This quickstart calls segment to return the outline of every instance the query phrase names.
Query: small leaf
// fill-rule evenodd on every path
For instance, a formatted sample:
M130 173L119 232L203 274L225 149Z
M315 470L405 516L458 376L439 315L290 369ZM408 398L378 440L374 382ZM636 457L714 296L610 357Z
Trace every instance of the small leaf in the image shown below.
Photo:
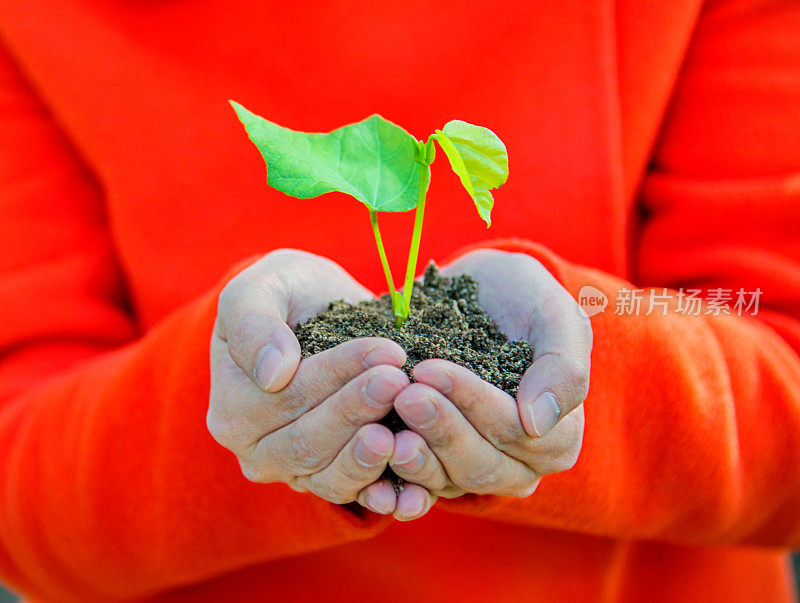
M251 112L234 101L230 101L251 140L259 150L267 166L267 184L290 196L302 199L312 198L335 190L348 194L375 211L406 211L417 207L420 165L414 161L415 139L405 130L377 115L326 133L312 133L298 132L275 124Z
M508 173L508 158L505 146L498 136L488 129L459 120L454 120L447 123L442 130L436 130L438 143L449 159L452 169L459 177L463 186L471 196L481 218L486 221L487 227L491 225L491 212L494 202L490 190L498 188L507 181Z

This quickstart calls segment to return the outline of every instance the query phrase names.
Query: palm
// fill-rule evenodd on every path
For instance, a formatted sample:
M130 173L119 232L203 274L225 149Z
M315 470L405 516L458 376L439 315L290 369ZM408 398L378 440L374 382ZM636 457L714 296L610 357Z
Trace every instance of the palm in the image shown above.
M442 270L446 275L453 276L464 273L472 275L479 283L478 301L486 313L490 316L497 327L511 340L524 340L533 345L533 327L536 321L538 307L547 302L546 287L540 286L540 279L553 279L545 269L539 265L540 272L535 269L536 265L528 265L526 270L520 270L516 262L508 261L508 257L492 258L487 261L477 260L472 254L454 262Z

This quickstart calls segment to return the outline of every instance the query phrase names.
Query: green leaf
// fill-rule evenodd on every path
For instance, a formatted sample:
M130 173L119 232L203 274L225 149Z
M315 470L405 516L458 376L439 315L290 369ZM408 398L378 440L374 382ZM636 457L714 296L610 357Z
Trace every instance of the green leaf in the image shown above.
M279 126L249 111L234 101L230 101L251 140L259 150L267 166L267 184L288 195L302 199L312 198L335 190L348 194L375 211L407 211L417 206L420 172L420 165L414 161L415 140L407 131L376 114L362 121L339 128L328 133L303 133Z
M498 136L488 129L459 120L454 120L447 123L442 130L436 130L437 140L440 146L447 156L454 172L458 175L463 186L471 196L481 218L486 221L487 227L491 225L491 212L494 202L490 190L498 188L507 181L508 173L508 158L505 146Z

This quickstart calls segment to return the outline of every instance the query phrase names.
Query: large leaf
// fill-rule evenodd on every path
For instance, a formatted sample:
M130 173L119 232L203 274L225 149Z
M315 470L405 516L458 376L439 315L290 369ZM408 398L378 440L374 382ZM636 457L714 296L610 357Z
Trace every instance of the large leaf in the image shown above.
M328 133L303 133L279 126L249 111L234 101L230 101L251 140L259 150L267 166L267 184L293 197L307 199L334 191L345 192L375 211L404 211L412 209L417 205L420 173L420 165L414 161L415 140L407 131L376 114L362 121L339 128Z
M454 120L447 123L442 130L436 130L438 143L449 159L452 169L459 177L462 184L472 198L480 216L486 221L488 227L491 223L491 212L494 202L490 190L500 187L508 178L508 158L505 146L498 136L488 129L459 120Z

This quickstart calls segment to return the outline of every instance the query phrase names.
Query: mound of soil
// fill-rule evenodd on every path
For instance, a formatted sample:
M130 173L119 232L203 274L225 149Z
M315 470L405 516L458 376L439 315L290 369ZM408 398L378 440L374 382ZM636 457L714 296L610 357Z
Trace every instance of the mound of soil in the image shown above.
M478 284L468 275L461 275L451 279L441 275L432 262L425 272L422 283L415 283L412 294L410 317L400 329L396 329L389 295L355 305L342 301L332 302L327 310L297 326L295 330L304 357L324 351L350 339L375 336L393 339L407 351L407 362L402 368L412 380L412 369L417 363L427 359L440 358L452 361L469 369L486 381L515 397L523 373L531 363L534 350L524 341L509 341L505 334L499 331L478 303ZM383 422L396 432L406 427L399 416L393 410ZM395 475L395 487L401 487Z

